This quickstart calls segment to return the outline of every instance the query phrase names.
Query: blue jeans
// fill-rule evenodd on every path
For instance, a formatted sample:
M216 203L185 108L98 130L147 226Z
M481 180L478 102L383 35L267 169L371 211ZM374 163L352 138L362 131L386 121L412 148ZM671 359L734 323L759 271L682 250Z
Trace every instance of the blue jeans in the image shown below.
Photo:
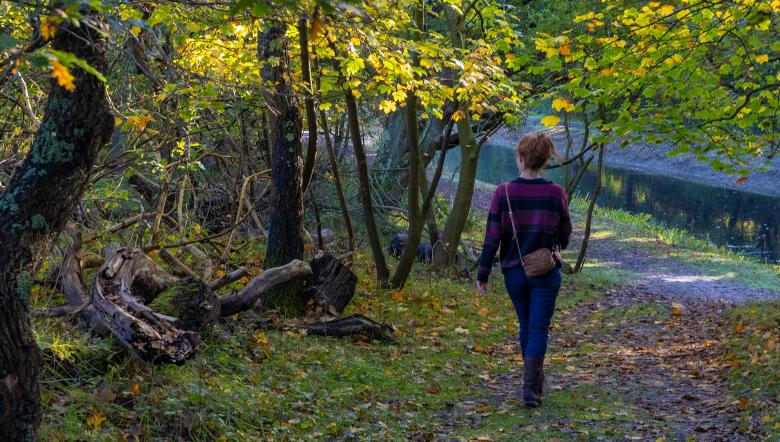
M514 306L520 325L519 338L523 357L538 357L543 358L546 353L549 327L555 308L555 303L561 284L561 269L557 267L545 275L528 278L521 266L507 271L504 275L506 288Z

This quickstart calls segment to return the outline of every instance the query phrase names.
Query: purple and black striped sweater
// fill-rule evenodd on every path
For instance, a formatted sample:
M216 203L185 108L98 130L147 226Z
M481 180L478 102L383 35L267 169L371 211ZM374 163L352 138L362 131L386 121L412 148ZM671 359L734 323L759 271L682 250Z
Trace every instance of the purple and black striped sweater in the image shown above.
M500 258L502 273L521 264L514 241L506 197L508 191L521 251L526 254L541 248L552 248L557 244L563 249L568 246L572 228L568 207L568 200L564 189L559 185L540 178L531 180L518 177L514 180L499 185L493 196L487 222L485 238L477 274L478 281L486 282L489 277L496 252L500 250Z

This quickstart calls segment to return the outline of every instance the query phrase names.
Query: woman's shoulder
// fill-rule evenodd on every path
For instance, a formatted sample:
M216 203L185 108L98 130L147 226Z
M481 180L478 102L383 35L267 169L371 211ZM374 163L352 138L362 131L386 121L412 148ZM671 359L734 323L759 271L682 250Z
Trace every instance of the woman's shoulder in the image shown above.
M510 184L520 184L516 187L526 192L532 189L545 195L558 197L562 196L566 197L566 192L563 186L552 181L543 178L539 178L531 181L518 179L500 183L496 188L496 192L501 191L503 188L514 189Z

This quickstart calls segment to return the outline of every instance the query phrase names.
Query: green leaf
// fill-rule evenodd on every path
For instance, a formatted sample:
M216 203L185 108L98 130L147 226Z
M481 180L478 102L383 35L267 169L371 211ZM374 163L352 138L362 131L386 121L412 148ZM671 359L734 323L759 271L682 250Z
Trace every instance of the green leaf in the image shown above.
M17 46L20 42L19 40L5 33L0 33L0 52L4 51L10 48Z

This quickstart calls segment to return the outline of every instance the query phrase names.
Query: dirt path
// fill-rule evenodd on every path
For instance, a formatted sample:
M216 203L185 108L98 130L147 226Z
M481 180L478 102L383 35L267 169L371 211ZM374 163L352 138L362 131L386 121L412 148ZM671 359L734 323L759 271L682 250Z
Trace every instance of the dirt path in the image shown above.
M780 293L750 286L701 263L686 262L674 256L672 248L659 242L651 247L602 235L591 239L588 260L631 274L622 286L557 312L551 330L547 377L548 404L532 414L528 428L514 428L515 432L534 439L534 428L565 435L552 440L661 440L733 441L754 440L760 422L740 422L740 398L732 396L726 377L730 367L726 344L726 310L731 305L753 300L780 299ZM493 355L509 372L484 379L478 388L489 391L488 397L458 404L451 420L440 433L441 440L448 440L462 428L484 426L484 416L472 411L488 408L501 413L521 407L522 363L514 339L499 345ZM492 190L477 188L473 204L482 212L488 209ZM451 183L443 181L438 190L450 198L455 189ZM585 407L584 414L572 416L571 409ZM572 247L577 251L581 239L574 237ZM608 403L620 403L617 409L609 409ZM505 440L499 434L491 440Z
M565 395L569 392L590 391L584 401L620 401L621 407L613 413L612 419L569 419L554 415L552 410L540 409L541 421L569 434L572 439L590 440L594 439L673 440L693 439L703 441L750 440L750 434L738 432L739 399L731 397L724 379L723 314L726 305L688 301L677 312L663 307L670 301L630 288L607 293L604 298L580 304L558 316L553 327L546 389L553 395ZM519 393L522 383L522 367L518 360L517 369L483 385L492 392L495 407L520 406ZM592 409L595 416L600 408L595 404ZM514 341L503 344L510 348L515 346Z
M629 285L637 290L650 294L680 301L690 300L708 302L743 303L743 302L776 299L780 296L779 292L752 287L730 280L730 275L705 270L699 267L689 264L669 255L670 247L663 244L654 244L652 254L648 252L647 248L635 247L609 239L591 239L587 258L601 262L612 268L630 271L634 276Z
M564 434L563 440L662 440L732 441L753 440L761 423L740 421L740 398L732 396L726 377L730 367L726 344L726 311L730 305L753 300L766 300L780 297L780 293L748 286L699 263L685 262L671 255L672 248L659 243L649 247L607 238L591 239L589 259L607 267L625 271L631 275L622 286L558 312L552 325L548 364L548 393L552 402L534 413L530 425ZM509 372L484 380L479 387L490 392L487 399L458 406L470 410L488 407L494 410L509 410L521 407L522 365L515 340L500 344L493 357L503 359L499 364L509 367ZM479 413L465 413L467 422L453 422L440 435L446 440L464 426L480 427L483 423ZM592 415L572 417L568 400L576 400L575 408L581 405ZM617 410L609 410L603 403L620 403ZM580 240L575 237L573 247L577 248Z

